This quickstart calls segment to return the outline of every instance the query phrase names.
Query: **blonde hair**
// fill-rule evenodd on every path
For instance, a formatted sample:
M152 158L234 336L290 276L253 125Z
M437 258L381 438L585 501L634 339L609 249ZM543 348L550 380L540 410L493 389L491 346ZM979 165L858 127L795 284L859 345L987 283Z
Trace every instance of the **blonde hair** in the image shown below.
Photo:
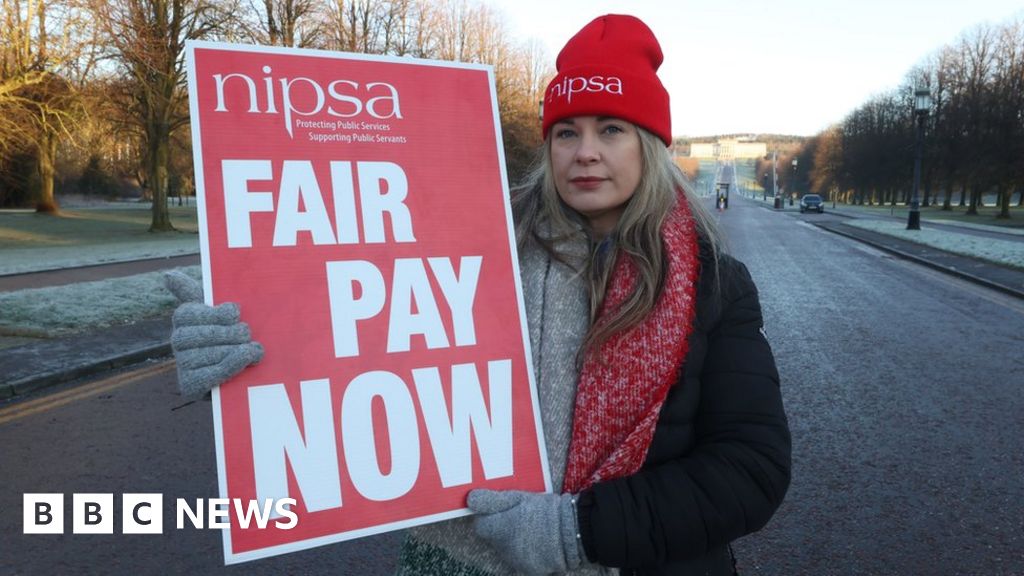
M645 129L637 127L641 145L642 165L640 183L625 207L615 228L605 240L590 238L589 254L579 271L588 281L590 301L590 325L580 355L598 346L616 333L628 330L641 322L654 307L660 295L666 272L666 262L660 229L680 196L686 200L702 245L717 263L720 241L711 215L696 196L690 183L672 159L662 140ZM537 164L526 187L513 198L518 245L521 250L531 243L536 243L556 259L572 267L571 259L556 250L557 242L574 236L585 219L562 201L556 190L550 156L550 137L540 148ZM614 264L621 251L632 258L639 276L635 289L619 307L598 319Z

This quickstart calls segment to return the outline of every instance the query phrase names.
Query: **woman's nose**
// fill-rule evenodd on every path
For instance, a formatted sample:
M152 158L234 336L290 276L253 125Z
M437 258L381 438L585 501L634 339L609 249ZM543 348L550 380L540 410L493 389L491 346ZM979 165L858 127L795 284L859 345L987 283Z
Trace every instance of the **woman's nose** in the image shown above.
M576 162L583 164L588 164L596 162L600 159L600 155L595 136L584 133L580 138L579 143L576 153Z

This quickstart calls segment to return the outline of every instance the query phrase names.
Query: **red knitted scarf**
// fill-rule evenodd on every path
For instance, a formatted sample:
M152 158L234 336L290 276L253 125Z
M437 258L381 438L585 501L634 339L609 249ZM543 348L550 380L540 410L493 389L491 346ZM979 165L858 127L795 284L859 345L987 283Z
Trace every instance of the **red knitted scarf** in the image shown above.
M652 440L660 410L672 385L677 382L686 353L695 308L696 284L699 272L698 247L695 226L684 197L680 194L676 207L665 222L661 234L668 264L664 285L659 300L642 322L626 332L614 335L584 359L577 388L572 435L563 492L577 493L600 481L630 475L640 469ZM637 271L630 257L620 256L616 262L601 310L600 317L621 305L632 291L637 280Z

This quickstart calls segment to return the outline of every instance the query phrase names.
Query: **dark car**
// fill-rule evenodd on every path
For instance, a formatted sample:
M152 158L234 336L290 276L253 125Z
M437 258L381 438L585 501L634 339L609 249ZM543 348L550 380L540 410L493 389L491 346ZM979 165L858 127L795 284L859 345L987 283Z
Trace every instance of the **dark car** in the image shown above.
M807 194L801 197L799 205L800 205L800 212L815 211L819 213L824 213L824 204L820 195L814 194Z

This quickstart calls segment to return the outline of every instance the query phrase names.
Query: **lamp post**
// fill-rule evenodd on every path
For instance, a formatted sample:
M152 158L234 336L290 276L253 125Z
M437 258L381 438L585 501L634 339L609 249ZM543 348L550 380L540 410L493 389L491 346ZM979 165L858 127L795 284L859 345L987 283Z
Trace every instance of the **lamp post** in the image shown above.
M772 157L772 183L774 202L774 209L783 209L784 207L782 200L778 193L777 170L777 152L773 150Z
M914 111L917 123L912 191L910 211L908 215L907 230L920 230L920 220L919 191L923 141L924 124L929 112L931 102L930 91L927 87L917 87L914 94Z
M798 164L798 159L794 158L792 161L793 173L792 179L793 179L791 190L789 194L789 203L792 207L794 201L794 197L796 194L796 180Z

